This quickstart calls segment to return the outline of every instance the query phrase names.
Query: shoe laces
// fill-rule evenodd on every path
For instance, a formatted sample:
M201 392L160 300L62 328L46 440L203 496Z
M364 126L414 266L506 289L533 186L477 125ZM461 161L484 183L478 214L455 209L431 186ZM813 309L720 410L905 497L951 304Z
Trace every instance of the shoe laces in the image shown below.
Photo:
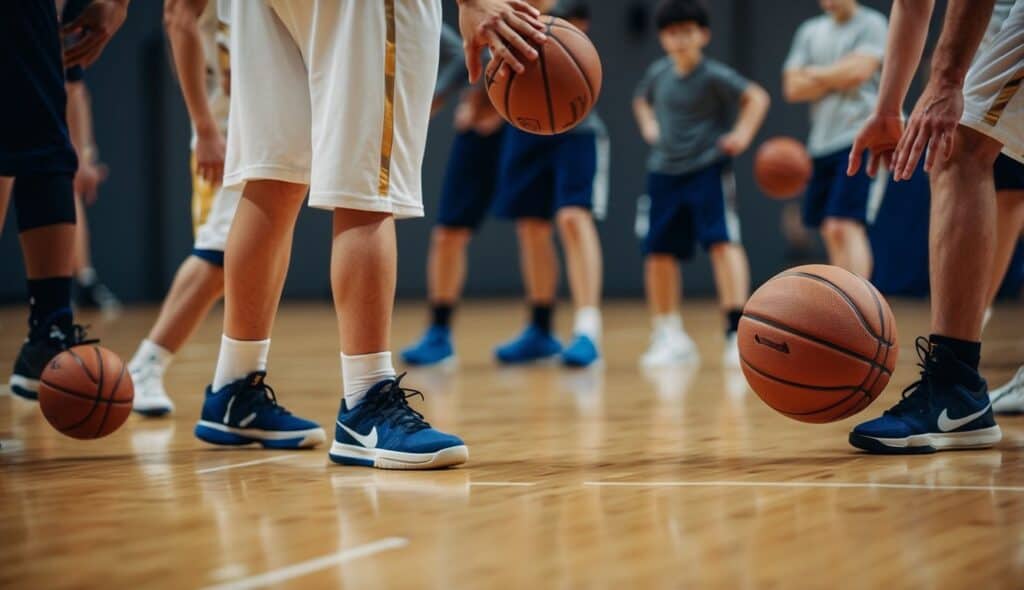
M898 416L914 413L924 413L930 405L931 397L931 381L936 377L936 361L932 345L927 338L919 336L915 341L915 346L919 361L916 365L921 369L919 379L907 386L902 392L900 401L886 413Z
M259 413L265 410L277 415L291 415L289 411L279 404L274 389L262 380L257 383L253 383L247 379L242 391L247 395L235 395L234 414L243 416L253 412Z
M407 373L402 373L393 380L384 383L373 397L368 396L363 403L367 411L379 416L389 423L411 433L430 428L430 424L424 420L424 416L412 408L408 402L409 398L417 396L424 400L422 391L402 387L401 382Z

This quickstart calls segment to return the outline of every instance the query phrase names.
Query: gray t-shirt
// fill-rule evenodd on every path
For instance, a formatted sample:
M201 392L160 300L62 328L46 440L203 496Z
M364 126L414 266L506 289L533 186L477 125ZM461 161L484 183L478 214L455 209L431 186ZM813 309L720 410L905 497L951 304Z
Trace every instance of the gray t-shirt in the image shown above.
M809 66L828 66L853 53L884 59L887 31L887 18L877 11L860 5L855 12L845 23L839 23L826 14L808 20L799 27L783 70L791 70ZM811 105L811 130L808 142L808 150L813 157L822 156L850 147L859 131L871 114L877 102L880 79L880 67L871 78L855 89L831 92Z
M668 56L651 64L635 92L635 96L646 100L653 108L661 136L648 157L648 171L665 174L680 175L701 169L727 156L718 147L718 140L730 131L735 123L739 99L751 82L720 62L706 58L689 74L680 74Z

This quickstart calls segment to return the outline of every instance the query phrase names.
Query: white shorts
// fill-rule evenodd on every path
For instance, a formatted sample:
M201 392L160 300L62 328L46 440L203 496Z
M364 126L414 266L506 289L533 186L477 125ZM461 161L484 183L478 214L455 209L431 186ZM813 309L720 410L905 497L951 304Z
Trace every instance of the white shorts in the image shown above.
M967 76L964 88L965 109L961 123L1004 144L1002 152L1020 162L1024 162L1024 93L1020 89L1024 76L1024 0L1017 0L989 48L977 57Z
M327 209L343 208L390 213L398 217L419 217L423 215L421 171L439 56L441 21L441 0L233 0L230 4L232 85L225 184L232 187L253 179L270 179L310 185L309 205Z
M193 185L192 212L195 250L224 252L230 227L241 195L240 187L216 187L212 186L196 174L194 156L192 163Z

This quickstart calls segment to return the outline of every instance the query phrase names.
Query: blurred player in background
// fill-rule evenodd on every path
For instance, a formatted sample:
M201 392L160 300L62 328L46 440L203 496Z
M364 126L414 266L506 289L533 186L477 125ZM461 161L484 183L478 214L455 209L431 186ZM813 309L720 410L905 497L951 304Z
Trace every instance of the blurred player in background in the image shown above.
M798 29L784 67L783 90L787 102L811 102L811 130L807 147L814 160L814 172L804 198L804 222L808 227L820 229L831 263L867 278L871 275L873 258L866 229L871 180L864 172L850 177L845 174L850 149L857 132L871 114L877 100L880 68L885 49L887 23L884 15L853 0L819 0L824 14L806 21Z
M410 365L434 365L455 360L455 350L451 334L452 315L463 291L467 270L466 250L474 232L479 229L491 205L496 185L504 123L492 105L481 82L470 87L461 94L455 113L454 123L456 135L452 144L444 179L437 224L433 227L427 265L428 297L432 315L427 331L418 342L404 349L401 354L403 361ZM441 62L434 102L435 111L465 84L466 72L461 39L456 31L446 26L442 29Z
M608 138L606 130L596 111L592 111L579 125L566 133L550 136L535 135L513 128L506 129L501 150L501 163L494 212L497 217L515 221L520 250L520 263L531 313L529 324L522 333L494 350L497 361L507 364L524 364L558 357L565 366L585 367L599 361L602 324L600 308L603 269L600 243L594 218L603 218L607 205ZM566 260L567 272L575 310L572 341L564 348L553 332L553 316L557 294L559 267L553 236L554 224L558 230ZM585 6L577 3L565 16L586 32L590 16ZM551 12L555 4L554 0L532 0L531 4L543 12Z
M709 253L725 323L724 367L740 367L736 333L743 306L749 294L749 263L741 242L732 159L746 151L760 128L771 102L767 91L723 64L702 55L712 35L707 9L699 0L664 0L654 14L661 44L667 55L650 66L635 91L634 110L641 133L652 149L648 162L648 195L650 202L644 243L646 291L653 322L651 345L640 361L648 369L697 359L697 348L685 331L679 309L682 284L680 261L691 260L697 241Z
M995 0L950 0L941 37L933 56L929 81L904 129L900 112L911 78L920 61L933 6L931 0L898 0L893 4L892 25L877 109L857 137L848 171L855 174L862 165L861 148L870 149L869 172L875 174L881 165L889 165L896 180L909 179L922 156L930 176L932 193L930 244L932 315L930 337L917 339L921 378L906 389L900 402L877 419L858 425L850 434L851 445L874 453L918 453L993 446L1002 436L994 419L986 382L978 372L984 311L989 302L996 242L996 194L993 169L1001 152L1024 163L1024 94L1019 90L1024 73L1024 2L1016 1L995 37L971 65L991 17Z
M126 18L128 0L93 0L74 21L64 25L63 33L70 39L63 53L56 4L46 0L0 2L0 55L0 78L7 84L0 96L0 109L5 115L0 123L0 176L13 178L12 195L27 276L30 309L28 336L18 355L10 381L11 392L28 399L37 398L40 373L48 361L59 352L84 341L84 330L74 323L70 305L76 231L73 177L79 165L67 126L64 67L92 64Z
M222 295L224 287L224 251L231 222L240 197L239 189L222 187L229 105L230 81L227 25L218 21L217 2L210 0L165 0L164 20L178 78L192 125L192 211L195 240L192 252L179 267L156 320L147 337L140 344L128 366L135 386L134 410L142 415L157 416L171 412L174 406L164 387L164 373L174 357Z

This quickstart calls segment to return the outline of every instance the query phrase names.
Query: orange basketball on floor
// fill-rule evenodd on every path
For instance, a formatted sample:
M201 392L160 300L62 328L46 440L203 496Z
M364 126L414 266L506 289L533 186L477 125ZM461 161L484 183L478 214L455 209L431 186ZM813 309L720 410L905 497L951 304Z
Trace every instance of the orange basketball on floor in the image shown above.
M602 66L596 49L586 34L565 20L545 15L542 19L547 26L548 41L537 48L539 55L537 60L525 64L526 70L520 75L511 70L505 78L499 79L496 74L505 61L499 58L492 59L485 74L485 85L491 101L500 115L517 128L534 134L549 135L566 132L580 123L592 109L600 93L602 81Z
M49 362L41 375L38 398L42 412L53 427L67 436L80 439L91 439L103 437L117 430L127 419L131 412L134 393L133 383L120 357L111 351L98 345L81 345L60 353Z
M812 161L802 143L790 137L777 137L765 141L756 152L754 166L755 179L761 191L772 198L781 199L793 198L804 192L813 172Z
M744 308L738 331L738 340L742 369L752 389L771 407L787 416L804 422L821 423L844 419L866 408L887 385L894 369L898 352L894 317L886 300L869 282L841 268L824 265L805 265L788 270L772 278L754 293Z

